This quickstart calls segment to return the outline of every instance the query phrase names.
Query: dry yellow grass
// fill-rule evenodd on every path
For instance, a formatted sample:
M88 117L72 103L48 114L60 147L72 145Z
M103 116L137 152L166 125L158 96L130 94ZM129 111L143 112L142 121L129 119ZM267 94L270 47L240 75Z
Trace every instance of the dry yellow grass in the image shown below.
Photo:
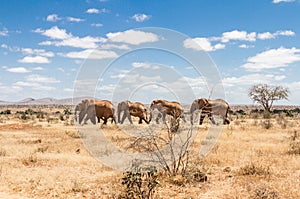
M208 178L207 182L194 182L188 183L183 179L183 183L173 183L180 178L174 179L165 175L160 178L160 185L157 189L156 198L300 198L300 154L288 154L289 148L295 130L300 134L300 120L295 118L284 118L285 125L276 118L270 118L271 128L266 129L264 125L265 120L261 118L253 119L245 117L231 122L230 126L225 126L217 143L209 155L202 160L197 159L198 153L201 146L209 125L208 121L202 126L198 128L198 134L191 148L191 166L198 167L206 172ZM76 127L71 122L71 116L63 121L59 119L47 120L47 117L40 119L33 117L26 120L20 119L14 115L0 115L0 198L114 198L122 191L121 181L122 173L114 170L103 165L90 156L78 135ZM113 124L108 124L104 129L106 135L113 142L125 148L129 146L126 134ZM123 128L137 128L125 124ZM52 113L49 117L54 118L59 116ZM46 111L53 113L57 109L50 109Z

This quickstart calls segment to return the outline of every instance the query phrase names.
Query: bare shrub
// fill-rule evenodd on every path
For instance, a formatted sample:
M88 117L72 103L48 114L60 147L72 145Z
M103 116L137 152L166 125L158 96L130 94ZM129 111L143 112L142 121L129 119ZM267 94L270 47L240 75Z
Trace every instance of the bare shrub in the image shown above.
M268 167L262 166L264 165L259 165L255 164L252 162L240 168L237 173L240 175L269 175L270 173L270 168Z
M279 196L278 192L271 189L265 186L261 186L259 187L254 190L251 198L256 199L274 199L279 198Z
M291 154L300 155L300 140L297 138L299 138L298 134L296 130L294 130L293 134L290 138L291 141L290 142L288 150L288 154Z
M7 153L5 149L1 148L0 149L0 156L6 156Z
M261 122L261 124L262 128L266 129L270 129L273 125L269 119L267 120L265 120Z
M80 138L80 136L77 131L65 131L65 134L71 137L72 138L76 139Z
M36 162L37 164L37 158L36 154L32 153L22 158L21 161L25 166L31 166L35 164Z
M192 133L192 129L190 129L186 132L182 132L181 133L179 129L176 133L171 132L171 128L167 126L167 137L162 136L158 135L151 131L148 136L141 137L136 139L131 146L140 151L144 151L152 155L153 160L158 162L159 165L163 168L166 173L171 176L175 176L179 174L184 175L187 168L189 164L189 153L188 149L191 143ZM182 134L186 134L180 140L172 139L177 135ZM163 152L161 146L166 146L168 152ZM175 149L180 149L178 150Z
M146 171L132 172L127 172L123 174L122 183L125 187L125 190L117 197L120 198L129 199L133 198L146 199L150 199L154 198L155 190L155 188L159 185L158 178L158 174L156 169L154 168L153 168L149 170L145 172Z

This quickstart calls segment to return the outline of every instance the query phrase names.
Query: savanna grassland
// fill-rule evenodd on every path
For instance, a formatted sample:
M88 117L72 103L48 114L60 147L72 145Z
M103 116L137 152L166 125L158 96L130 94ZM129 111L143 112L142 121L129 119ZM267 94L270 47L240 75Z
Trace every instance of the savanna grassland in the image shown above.
M202 126L197 127L198 133L189 151L189 175L183 176L179 175L169 176L167 172L159 171L157 179L159 184L155 189L154 198L293 198L300 198L300 124L299 113L288 111L268 115L258 112L251 112L240 107L228 116L232 123L223 127L223 131L216 144L209 154L204 159L198 156L199 149L207 143L203 141L210 123L207 118ZM93 158L85 148L80 137L72 114L71 107L61 106L30 107L26 106L20 107L0 107L0 198L117 198L125 192L122 183L123 173L105 166ZM117 125L110 123L106 126L98 125L115 144L126 146L131 139L125 140L126 136ZM206 177L199 179L195 174L200 172ZM134 128L139 129L136 118ZM129 125L128 121L124 126ZM147 124L142 124L143 128Z

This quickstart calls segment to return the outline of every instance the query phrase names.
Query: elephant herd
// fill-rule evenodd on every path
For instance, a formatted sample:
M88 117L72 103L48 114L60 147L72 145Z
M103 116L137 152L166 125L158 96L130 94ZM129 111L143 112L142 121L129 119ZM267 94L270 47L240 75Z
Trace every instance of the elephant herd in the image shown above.
M123 124L126 118L128 119L131 124L133 124L131 116L140 118L138 123L141 124L143 121L149 124L154 116L154 111L158 112L156 119L155 118L157 125L161 118L164 124L166 121L166 116L168 115L175 119L181 119L186 122L184 114L184 110L182 105L177 102L172 102L165 100L153 100L150 105L150 109L142 103L138 102L132 102L127 100L122 102L118 103L117 109L117 113L111 101L107 100L85 99L76 105L74 112L76 121L80 124L85 123L89 120L94 124L96 124L96 117L99 124L101 119L106 125L108 120L111 117L111 123L116 122ZM190 121L193 125L195 111L201 110L199 125L203 124L202 123L206 115L214 125L216 123L213 116L219 116L223 119L223 124L229 124L230 122L227 116L228 112L230 108L227 102L221 99L211 100L205 98L195 99L191 105L189 113L190 113ZM150 112L150 116L148 120L148 112ZM118 117L116 121L116 113Z

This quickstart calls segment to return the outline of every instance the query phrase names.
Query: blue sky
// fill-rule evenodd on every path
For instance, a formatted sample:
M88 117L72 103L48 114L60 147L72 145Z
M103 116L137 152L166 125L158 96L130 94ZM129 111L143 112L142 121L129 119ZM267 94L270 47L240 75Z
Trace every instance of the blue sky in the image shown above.
M300 66L300 0L247 0L239 1L203 0L179 1L170 0L158 1L142 0L138 1L128 0L103 0L63 1L47 0L40 1L34 0L23 1L13 0L2 0L0 8L0 101L17 101L28 97L39 98L47 97L62 98L72 97L74 85L80 69L87 63L86 58L96 60L100 62L104 59L116 60L123 51L129 51L142 45L163 41L162 35L152 35L148 31L131 30L146 27L159 27L174 30L190 37L190 39L183 41L181 46L194 52L205 52L217 66L224 88L226 99L233 104L253 104L247 95L248 88L255 83L267 83L273 85L280 85L288 87L290 91L289 101L282 101L278 104L300 105ZM145 69L142 73L152 74L149 69L153 70L166 67L181 75L172 85L177 85L182 76L194 91L195 97L209 97L209 92L203 83L203 76L199 76L186 61L160 51L153 51L145 50L141 52L132 52L114 62L104 76L98 80L95 96L99 98L111 98L116 87L129 75L134 79L137 67ZM145 86L135 95L131 95L133 99L147 102L155 96L176 100L172 95L164 95L168 90ZM139 81L149 80L150 76L138 74ZM156 73L152 78L152 82L160 76ZM96 58L89 57L91 52L95 53ZM150 95L148 89L157 91Z

